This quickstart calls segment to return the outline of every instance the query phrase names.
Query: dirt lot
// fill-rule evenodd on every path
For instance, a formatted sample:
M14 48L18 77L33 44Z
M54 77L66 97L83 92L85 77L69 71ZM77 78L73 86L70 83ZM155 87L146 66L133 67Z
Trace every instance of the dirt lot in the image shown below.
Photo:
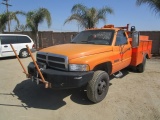
M109 82L111 83L107 97L101 102L97 104L93 104L87 99L86 94L82 89L62 90L58 90L46 89L42 86L38 86L27 79L23 73L21 68L17 60L13 57L14 58L0 59L0 120L63 120L119 120L160 120L160 58L152 58L151 60L147 60L146 71L143 73L136 73L128 70L124 70L125 76L119 79L114 78ZM30 58L25 58L27 59L22 59L23 63L24 63L26 67L31 60Z

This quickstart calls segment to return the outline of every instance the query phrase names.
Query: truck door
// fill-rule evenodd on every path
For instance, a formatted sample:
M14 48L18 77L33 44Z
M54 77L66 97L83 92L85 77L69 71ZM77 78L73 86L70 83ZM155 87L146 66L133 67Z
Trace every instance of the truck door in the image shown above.
M113 72L116 72L126 67L130 64L131 60L131 55L132 49L131 51L131 46L127 38L126 34L124 30L119 30L117 33L116 40L114 48L114 54L117 56L113 62L114 62L114 69L115 71Z
M13 44L13 46L15 49L16 51L17 49L17 45L16 44L17 40L16 36L2 36L0 37L1 41L1 53L2 57L12 56L16 56L15 55L10 45L11 44Z

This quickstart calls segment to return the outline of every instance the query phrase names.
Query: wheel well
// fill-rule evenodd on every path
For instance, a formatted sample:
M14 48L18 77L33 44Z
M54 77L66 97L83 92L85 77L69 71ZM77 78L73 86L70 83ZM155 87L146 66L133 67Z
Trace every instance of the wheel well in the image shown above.
M143 53L143 56L148 59L150 58L148 53Z
M101 70L105 71L110 75L112 71L112 63L110 62L107 62L99 64L94 67L93 71Z
M24 48L20 50L19 53L19 55L22 50L27 50L27 48Z
M149 59L149 55L147 54L145 55L147 59Z

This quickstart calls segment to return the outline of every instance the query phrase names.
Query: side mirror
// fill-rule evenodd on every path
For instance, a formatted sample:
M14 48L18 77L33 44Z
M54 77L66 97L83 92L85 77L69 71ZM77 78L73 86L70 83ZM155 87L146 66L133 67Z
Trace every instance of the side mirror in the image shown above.
M132 33L132 47L135 48L139 46L139 32L135 31L133 32Z

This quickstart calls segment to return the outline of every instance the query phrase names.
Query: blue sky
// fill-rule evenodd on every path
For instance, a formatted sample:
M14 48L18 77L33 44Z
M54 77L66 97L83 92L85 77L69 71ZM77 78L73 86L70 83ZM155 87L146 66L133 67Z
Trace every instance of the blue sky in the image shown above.
M155 14L147 5L136 6L136 0L9 0L9 4L13 5L12 7L8 7L10 11L14 11L21 10L27 12L31 10L35 10L41 7L47 8L50 11L52 19L52 27L48 28L46 23L45 22L39 26L39 30L44 31L60 31L60 32L81 31L81 29L78 29L77 23L76 22L72 22L68 24L63 25L65 20L71 15L71 9L75 4L80 3L84 4L88 7L94 7L98 9L107 6L111 7L114 11L114 14L110 15L111 14L107 14L107 20L106 24L113 24L116 26L124 26L128 23L132 26L136 26L137 31L144 31L142 30L149 31L160 31L160 16L156 15ZM21 24L25 24L25 17L19 16L18 17L19 19ZM6 10L5 6L1 4L0 7L0 13L1 13ZM98 27L102 27L105 23L101 20L97 26ZM11 25L11 30L14 30L15 23L13 21ZM1 2L3 0L0 0L0 4Z

